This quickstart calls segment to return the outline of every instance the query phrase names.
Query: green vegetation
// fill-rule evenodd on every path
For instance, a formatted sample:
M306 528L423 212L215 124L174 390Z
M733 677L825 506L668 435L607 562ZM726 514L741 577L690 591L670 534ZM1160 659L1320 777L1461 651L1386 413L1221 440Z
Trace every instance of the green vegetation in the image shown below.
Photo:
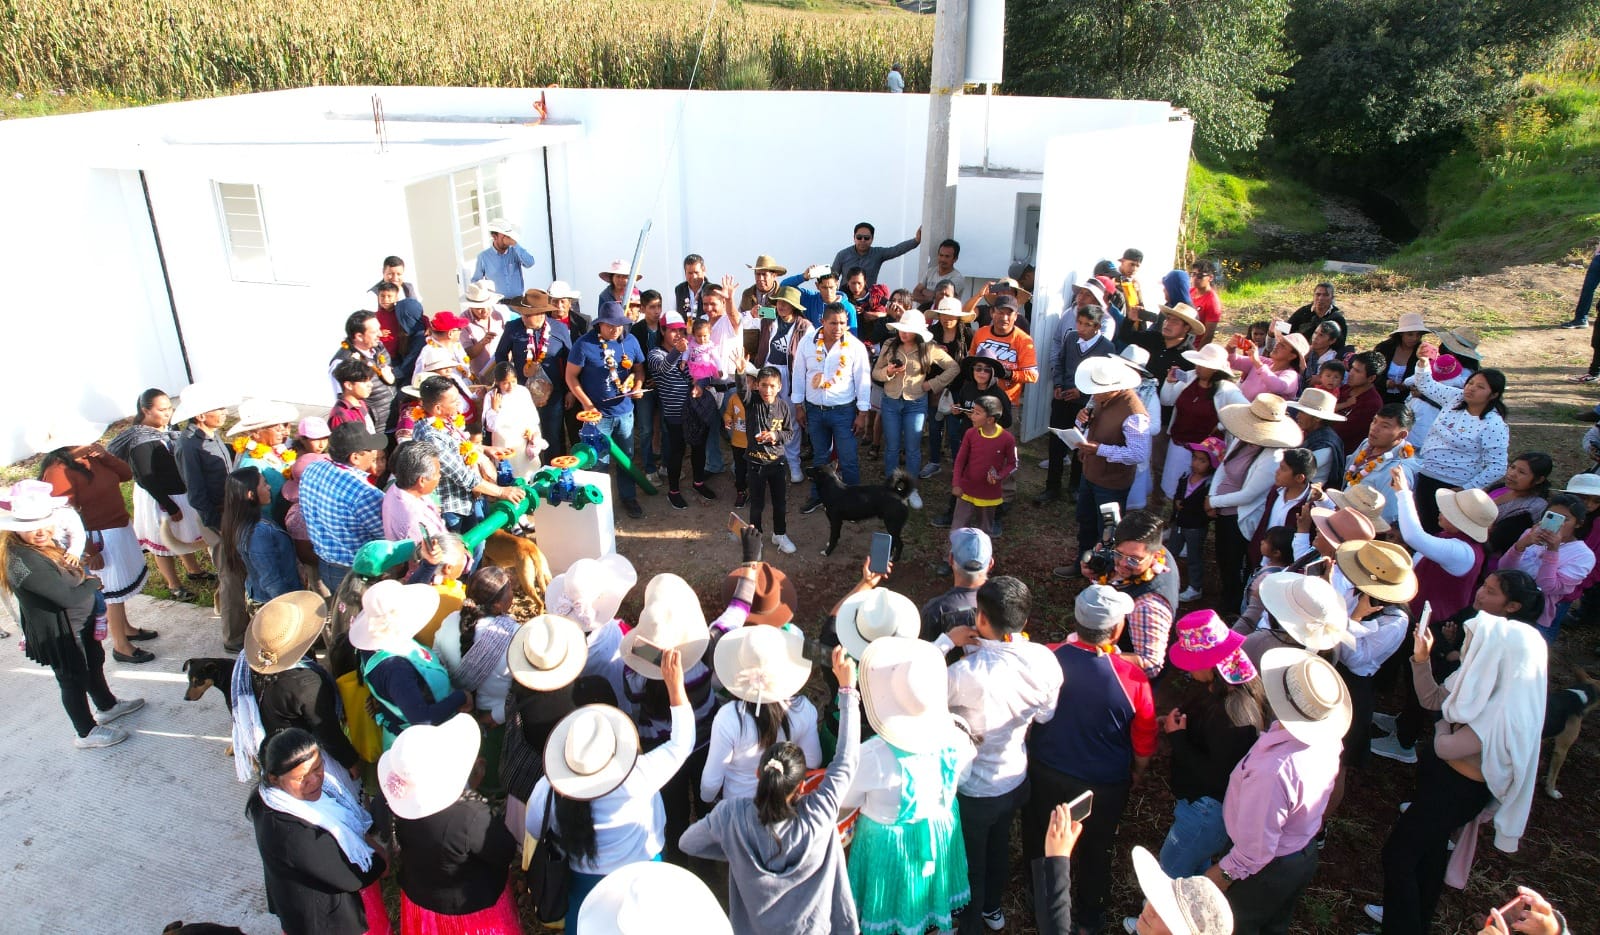
M1210 168L1200 161L1191 160L1187 184L1182 242L1179 250L1186 256L1220 256L1226 258L1252 252L1260 245L1262 230L1273 229L1295 233L1317 233L1327 228L1317 192L1289 178L1253 177Z

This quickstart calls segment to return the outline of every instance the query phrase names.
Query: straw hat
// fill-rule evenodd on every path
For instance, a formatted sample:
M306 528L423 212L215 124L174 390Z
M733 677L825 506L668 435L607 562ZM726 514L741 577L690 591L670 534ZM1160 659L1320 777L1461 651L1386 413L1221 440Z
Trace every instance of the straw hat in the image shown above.
M1352 717L1352 702L1344 682L1331 663L1313 653L1290 647L1273 647L1262 656L1261 672L1263 684L1274 715L1291 735L1305 744L1338 743L1349 729Z
M635 654L635 647L643 640L663 650L677 649L681 655L682 667L685 673L703 658L709 643L709 629L697 595L681 577L673 574L658 574L648 585L638 624L623 637L620 648L624 663L630 668L649 679L662 679L660 666L649 662Z
M1186 303L1179 303L1175 305L1160 305L1161 314L1171 316L1184 322L1195 336L1204 336L1207 327L1200 319L1196 310Z
M240 403L240 396L236 393L225 390L213 384L200 382L191 384L180 392L170 421L172 426L179 427L196 417L215 410L232 408Z
M1405 313L1400 316L1397 326L1390 334L1391 336L1400 334L1417 332L1432 333L1432 329L1427 328L1421 313Z
M1223 406L1219 411L1219 419L1229 433L1244 442L1272 448L1286 448L1298 446L1303 440L1303 431L1288 415L1286 402L1279 396L1269 393L1261 393L1251 402Z
M1244 634L1232 631L1214 610L1205 609L1188 613L1174 622L1173 640L1168 651L1170 661L1181 670L1191 672L1214 668L1244 644Z
M921 629L920 613L916 605L908 598L894 591L883 588L873 588L852 594L843 601L836 616L836 631L840 644L851 657L860 660L868 646L877 639L891 637L917 637Z
M470 714L458 713L441 725L417 724L404 729L380 758L377 765L379 785L391 810L400 818L414 820L437 814L460 799L479 753L482 737L478 724Z
M783 286L769 295L769 305L781 301L788 305L796 312L803 312L804 307L801 292L794 286Z
M619 259L615 259L599 272L600 278L609 283L611 276L616 275L627 276L631 271L628 265L623 261ZM635 281L642 279L642 274L634 274Z
M1332 422L1345 422L1348 418L1334 411L1338 399L1332 394L1319 388L1309 388L1302 393L1298 402L1288 403L1287 408L1310 415L1321 420Z
M310 591L293 591L272 599L261 607L250 622L245 635L245 658L250 668L260 674L269 675L285 671L299 662L322 631L327 608L322 596Z
M729 632L719 640L714 652L714 668L718 681L736 698L757 704L786 700L793 697L803 689L811 674L813 664L803 656L804 635L794 627L746 626Z
M0 530L23 532L54 526L55 522L54 515L57 510L68 508L70 498L51 495L51 485L37 480L26 480L15 483L10 490L8 508L0 511Z
M1455 491L1443 489L1436 491L1435 497L1440 513L1448 519L1454 527L1464 534L1481 543L1487 540L1490 526L1497 520L1498 509L1494 502L1484 490L1474 489Z
M587 656L587 643L581 627L571 619L551 614L542 614L531 619L516 630L507 652L507 661L511 676L521 685L535 691L553 691L572 683L583 671Z
M898 332L906 332L917 335L927 342L931 342L933 337L927 326L925 317L921 311L914 309L903 311L899 321L887 323L887 329Z
M698 935L732 935L732 929L716 897L702 880L688 870L660 861L642 861L626 865L604 877L586 897L575 923L588 935L663 935L694 932ZM670 911L671 923L664 923L663 911Z
M1410 553L1400 545L1376 540L1346 542L1337 547L1336 560L1341 571L1354 587L1376 599L1392 604L1406 603L1416 596L1418 587Z
M1157 858L1141 845L1132 849L1132 861L1140 889L1164 925L1175 935L1232 935L1234 923L1231 907L1225 896L1210 879L1202 875L1179 878L1171 878L1163 871Z
M1348 633L1349 618L1345 603L1328 580L1292 572L1276 572L1263 579L1259 590L1265 609L1280 626L1301 645L1315 652L1330 649L1340 643L1354 646L1354 640Z
M1600 497L1600 475L1589 473L1581 473L1573 476L1566 487L1559 492L1586 497Z
M460 304L464 307L488 307L500 302L503 297L494 291L495 285L492 280L482 279L468 284L461 297Z
M750 609L746 619L746 624L773 626L782 626L793 620L798 605L797 592L793 583L783 571L768 563L763 562L756 565L755 592L750 601ZM724 604L732 600L735 590L744 577L740 569L735 569L724 578L723 593Z
M863 708L869 722L891 746L909 753L925 753L939 750L945 745L951 723L947 700L947 673L943 656L933 644L913 637L890 636L872 641L860 659L860 680Z
M1126 361L1119 357L1096 357L1082 362L1074 374L1074 386L1078 392L1087 396L1137 389L1142 381L1142 375Z
M219 534L203 523L196 521L201 537L197 540L184 540L179 537L173 525L173 519L168 515L163 514L159 523L158 534L164 546L169 550L180 554L197 550L201 544L208 548L216 545L220 540ZM188 507L187 515L193 515L193 507Z
M364 592L361 611L352 622L349 634L351 644L358 649L371 651L386 650L405 652L416 633L432 620L438 608L439 594L433 586L425 584L406 585L391 579L374 583Z
M959 322L965 323L975 320L977 316L976 310L969 312L963 309L961 301L953 297L945 297L937 301L932 309L935 315L946 318L954 319Z
M554 577L545 590L546 607L549 612L573 619L587 632L609 623L616 617L622 601L637 581L637 574L630 561L614 551L598 559L585 558L577 560L564 572Z
M98 441L106 429L103 424L90 422L72 414L60 413L41 424L31 425L25 430L24 441L34 454L43 454L62 448L75 448L92 444Z
M552 729L544 749L545 774L554 790L564 797L583 800L596 799L618 788L632 771L639 755L639 740L637 729L631 719L616 707L608 704L590 704L579 708L566 716Z
M755 272L771 272L779 276L787 275L787 268L779 264L772 256L763 254L758 256L753 264L749 264L748 268Z
M1352 509L1366 517L1376 534L1385 532L1393 527L1381 515L1387 503L1386 494L1378 488L1364 484L1359 484L1344 490L1327 490L1324 495L1340 509Z
M1376 534L1371 522L1363 513L1351 508L1341 508L1336 510L1314 507L1309 511L1313 524L1336 546L1349 541L1363 541L1372 540Z
M239 404L237 421L224 433L229 437L275 425L295 423L299 417L299 410L293 405L271 400L251 398Z
M1478 348L1480 341L1478 334L1474 329L1466 327L1458 327L1437 334L1442 346L1452 354L1458 357L1466 357L1476 361L1481 360L1481 354Z
M1185 360L1197 366L1229 374L1234 372L1228 355L1225 349L1216 343L1209 343L1197 350L1184 351L1180 356Z

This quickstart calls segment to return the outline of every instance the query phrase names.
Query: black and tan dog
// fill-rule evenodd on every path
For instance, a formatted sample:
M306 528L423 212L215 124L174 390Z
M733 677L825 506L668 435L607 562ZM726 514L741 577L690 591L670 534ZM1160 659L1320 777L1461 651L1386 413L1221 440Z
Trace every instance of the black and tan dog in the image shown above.
M1553 799L1561 799L1562 795L1555 786L1567 754L1579 735L1583 719L1600 701L1600 684L1581 669L1576 669L1577 680L1574 685L1552 694L1548 699L1542 737L1547 740L1552 740L1550 761L1544 783L1545 792Z
M203 697L207 690L214 687L221 692L231 715L233 704L231 693L231 683L235 660L230 658L216 657L193 657L183 663L182 670L187 673L188 683L184 696L186 701L196 701Z
M901 469L895 470L888 484L862 485L845 485L839 477L837 464L830 463L809 468L808 474L815 482L830 524L829 541L820 554L830 556L837 547L843 522L882 519L886 531L894 540L890 560L898 561L901 549L901 533L910 513L908 499L915 490L915 482L907 472Z

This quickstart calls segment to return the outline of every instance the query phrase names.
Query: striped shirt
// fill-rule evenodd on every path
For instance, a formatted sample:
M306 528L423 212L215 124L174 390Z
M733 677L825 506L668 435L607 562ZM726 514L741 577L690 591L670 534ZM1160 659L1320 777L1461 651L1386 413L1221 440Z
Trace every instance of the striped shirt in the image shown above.
M366 473L328 458L309 465L300 481L299 505L316 554L324 561L345 566L352 565L357 550L367 542L383 538L382 509L383 493L370 483Z
M663 420L674 423L681 423L692 388L693 382L685 368L682 354L660 347L650 351L647 357L647 367L653 382Z

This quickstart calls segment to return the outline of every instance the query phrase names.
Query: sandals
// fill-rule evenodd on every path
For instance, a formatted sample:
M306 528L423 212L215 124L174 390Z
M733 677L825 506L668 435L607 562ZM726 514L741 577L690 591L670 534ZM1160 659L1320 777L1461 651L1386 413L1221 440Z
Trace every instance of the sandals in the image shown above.
M169 589L169 599L174 601L187 602L194 600L196 593L189 589L182 587Z
M113 650L113 658L118 662L128 664L141 664L150 662L156 658L154 654L146 650L136 647L133 654L125 654L117 650Z
M129 641L142 642L156 639L159 635L157 631L139 628L135 628L133 632L129 634Z

